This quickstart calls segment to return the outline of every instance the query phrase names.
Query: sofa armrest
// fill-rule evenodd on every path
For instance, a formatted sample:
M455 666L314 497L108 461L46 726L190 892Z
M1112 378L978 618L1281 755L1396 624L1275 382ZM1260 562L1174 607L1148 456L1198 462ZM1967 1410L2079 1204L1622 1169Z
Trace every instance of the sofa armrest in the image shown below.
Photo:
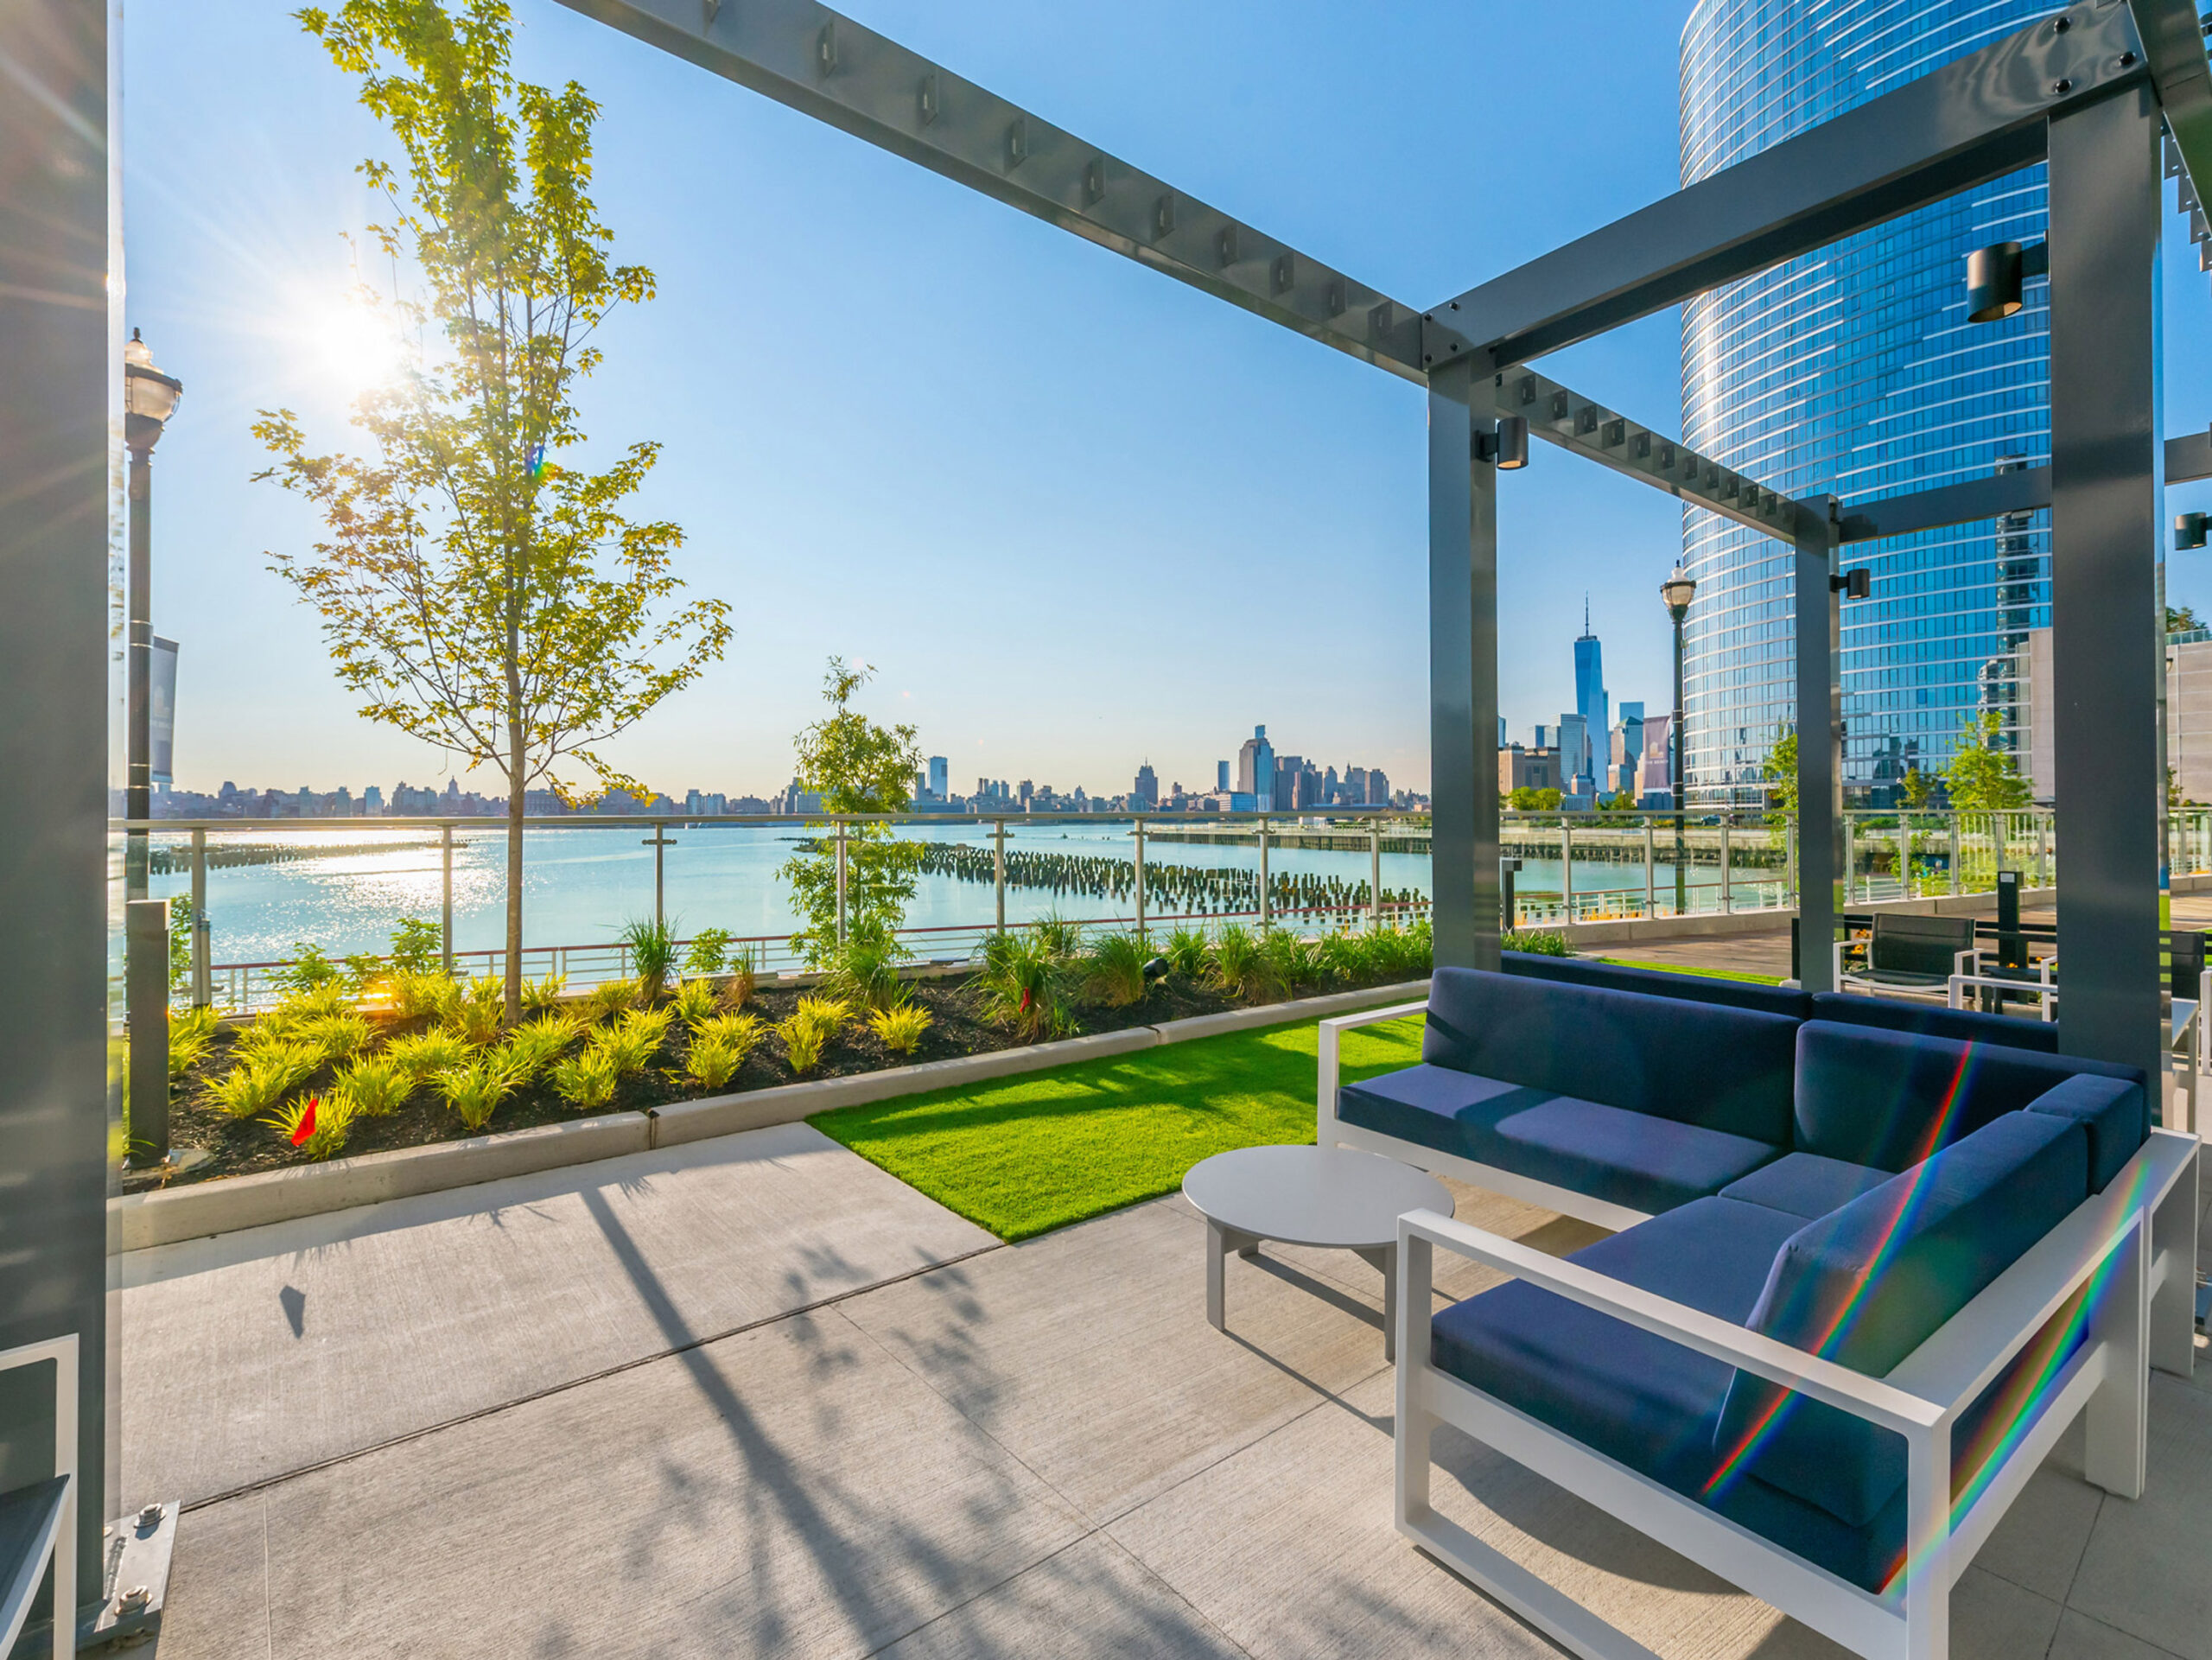
M1427 1012L1427 1000L1322 1020L1319 1024L1317 1114L1317 1143L1324 1148L1334 1145L1335 1103L1338 1084L1340 1035L1344 1031L1363 1026L1384 1022Z
M1950 1415L1943 1406L1773 1339L1519 1243L1427 1211L1415 1211L1399 1218L1398 1364L1427 1362L1431 1304L1427 1258L1416 1246L1439 1246L1719 1360L1723 1361L1880 1427L1904 1434L1936 1428Z

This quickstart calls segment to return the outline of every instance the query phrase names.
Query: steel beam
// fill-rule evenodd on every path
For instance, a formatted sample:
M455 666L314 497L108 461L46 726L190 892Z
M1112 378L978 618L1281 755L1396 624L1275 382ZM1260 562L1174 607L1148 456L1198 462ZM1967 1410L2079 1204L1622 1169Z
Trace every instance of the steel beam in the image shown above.
M2129 0L2129 8L2145 54L2166 124L2171 133L2197 201L2212 200L2205 188L2212 185L2212 66L2208 64L2203 31L2194 0Z
M1447 359L1456 336L1401 303L810 0L753 0L721 9L694 0L563 0L565 4L796 110L1247 310L1417 383L1432 365L1424 336L1441 338ZM1522 408L1536 436L1770 535L1788 539L1795 508L1776 493L1541 376L1544 408L1559 407L1560 420Z
M2044 158L2048 118L2149 74L2127 8L2101 0L2083 3L1725 169L1662 200L1459 295L1451 324L1488 369L1503 371ZM2143 0L2164 9L2176 0Z
M2201 430L2167 439L2164 444L2165 482L2171 485L2212 478L2212 433Z
M1886 538L1932 529L1993 518L2005 513L2029 512L2050 505L2050 468L2044 466L1999 474L1897 496L1878 499L1841 509L1840 536L1844 544Z
M0 110L0 1350L73 1333L79 1342L77 1585L91 1599L103 1595L102 1528L111 1491L107 1217L110 1174L106 1072L105 868L111 476L110 388L120 386L119 344L110 324L109 6L73 0L14 0L0 8L0 60L9 76ZM52 1474L52 1374L25 1368L0 1377L0 1491Z
M1805 506L1696 453L1678 442L1583 397L1531 369L1490 376L1497 414L1528 418L1533 434L1587 460L1665 491L1692 506L1704 508L1777 539L1790 541Z
M1497 562L1496 467L1474 455L1476 436L1495 431L1495 416L1479 407L1474 379L1465 366L1447 366L1431 377L1428 408L1433 914L1434 961L1440 965L1496 969L1499 966L1500 896L1497 751Z
M2162 507L2158 430L2159 108L2147 82L2069 111L2050 123L2051 502L2055 785L2063 819L2056 932L2063 978L2058 1017L2060 1046L2068 1053L2143 1067L2155 1092L2161 1071L2158 816L2164 771L2156 718L2163 673L2163 622L2158 607Z
M1419 313L812 0L563 0L563 3L779 102L1285 327L1407 378L1421 380Z
M1836 572L1838 537L1832 500L1798 507L1793 540L1797 757L1799 978L1809 993L1834 990L1833 951L1837 908L1836 884L1843 872L1841 800L1841 716L1840 603L1832 579Z

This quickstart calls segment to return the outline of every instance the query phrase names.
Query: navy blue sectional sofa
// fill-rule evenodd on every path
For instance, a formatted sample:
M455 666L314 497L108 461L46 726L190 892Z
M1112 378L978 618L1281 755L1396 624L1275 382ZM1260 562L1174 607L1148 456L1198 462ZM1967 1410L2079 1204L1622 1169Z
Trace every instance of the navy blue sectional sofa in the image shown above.
M2026 1048L1824 1018L1877 1000L1814 997L1759 985L1611 968L1613 985L1444 968L1432 979L1421 1065L1339 1089L1333 1104L1335 1138L1363 1146L1361 1130L1445 1157L1426 1161L1461 1174L1529 1200L1617 1228L1713 1196L1764 1169L1765 1183L1826 1183L1837 1205L1853 1195L1845 1167L1891 1176L2077 1075L2100 1075L2131 1084L2136 1145L2150 1127L2140 1073ZM1918 1014L2038 1032L2042 1024L1929 1008ZM1675 982L1688 996L1622 989L1621 982Z
M1993 1492L1996 1515L2018 1489L1987 1477L2013 1455L2039 1459L2064 1423L2037 1417L2061 1400L2069 1420L2094 1390L2107 1448L2139 1443L2090 1473L2111 1491L2139 1491L2141 1327L2099 1324L2139 1290L2166 1332L2152 1348L2188 1365L2188 1287L2194 1280L2195 1138L2152 1132L2145 1078L2137 1070L2021 1047L1824 1017L1839 1003L1752 985L1611 970L1607 981L1443 969L1432 979L1421 1065L1333 1090L1338 1021L1324 1026L1320 1140L1388 1154L1618 1229L1562 1262L1443 1218L1401 1220L1400 1433L1418 1443L1401 1456L1400 1528L1549 1629L1561 1628L1555 1604L1526 1601L1527 1577L1427 1509L1427 1434L1451 1421L1652 1532L1656 1489L1682 1513L1656 1536L1853 1647L1900 1613L1907 1546L1950 1525L1948 1504L1909 1517L1908 1460L1948 1461L1961 1493ZM1418 1242L1462 1251L1514 1277L1420 1324L1432 1278L1426 1257L1402 1265ZM2049 1290L1992 1301L2024 1326L1967 1306L2060 1229L2074 1257L2021 1270L2052 1276ZM1879 1399L1821 1399L1803 1369L1825 1364ZM1935 1406L1887 1383L1910 1356L1941 1418L1894 1415ZM2165 1247L2130 1246L2132 1209L2153 1217ZM2109 1280L2110 1304L2081 1301ZM1797 1359L1753 1371L1760 1354Z

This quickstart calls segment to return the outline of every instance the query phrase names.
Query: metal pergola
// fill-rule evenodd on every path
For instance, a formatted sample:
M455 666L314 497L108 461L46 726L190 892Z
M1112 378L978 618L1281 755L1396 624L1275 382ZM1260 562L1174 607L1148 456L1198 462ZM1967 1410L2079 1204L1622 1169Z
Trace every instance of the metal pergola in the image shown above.
M1432 764L1437 961L1495 966L1499 940L1495 431L1512 416L1550 443L1789 544L1794 551L1803 938L1833 933L1840 799L1839 550L1850 543L2050 507L2057 766L2068 815L2057 936L2067 976L2059 1038L2066 1051L2160 1071L2161 482L2212 476L2205 435L2160 443L2157 297L2162 122L2192 200L2212 187L2212 84L2197 17L2188 0L2082 0L1999 42L1427 310L1404 305L810 0L563 0L565 4L884 149L1428 390ZM105 1221L105 815L112 475L121 448L110 387L119 377L120 229L111 219L108 9L81 0L22 0L0 9L0 56L12 86L0 106L0 1347L82 1333L80 1563L100 1584L99 1523L112 1509ZM2052 452L2049 466L1853 506L1789 497L1540 373L1530 360L2038 161L2049 162ZM22 1472L6 1467L40 1409L0 1391L0 1490ZM1806 950L1805 983L1824 989L1827 953Z
M801 111L1220 298L1426 387L1429 395L1431 723L1436 961L1495 967L1499 950L1495 432L1511 416L1553 444L1790 545L1794 552L1802 974L1809 989L1827 989L1841 854L1839 550L1847 544L2047 507L2051 510L2056 770L2066 792L2066 871L2057 925L2067 982L2060 1040L2067 1051L2159 1070L2158 888L2162 679L2161 480L2212 476L2206 436L2158 442L2157 289L2163 119L2188 190L2212 183L2212 82L2197 16L2187 0L2087 0L1427 310L1402 303L811 0L563 0L563 3ZM2049 162L2052 448L2050 465L1843 507L1831 496L1794 499L1536 372L1531 360L2038 161Z

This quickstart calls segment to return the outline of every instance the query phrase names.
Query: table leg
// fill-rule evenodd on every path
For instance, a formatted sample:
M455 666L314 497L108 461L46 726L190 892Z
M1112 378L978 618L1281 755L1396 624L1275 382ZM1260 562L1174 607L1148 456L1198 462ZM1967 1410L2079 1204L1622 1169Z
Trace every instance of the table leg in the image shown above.
M1207 1225L1206 1264L1207 1320L1217 1330L1224 1330L1224 1258L1230 1245L1220 1224L1209 1220Z
M1396 1294L1396 1245L1393 1243L1380 1248L1357 1250L1357 1254L1378 1269L1383 1280L1383 1330L1386 1362L1395 1362Z

